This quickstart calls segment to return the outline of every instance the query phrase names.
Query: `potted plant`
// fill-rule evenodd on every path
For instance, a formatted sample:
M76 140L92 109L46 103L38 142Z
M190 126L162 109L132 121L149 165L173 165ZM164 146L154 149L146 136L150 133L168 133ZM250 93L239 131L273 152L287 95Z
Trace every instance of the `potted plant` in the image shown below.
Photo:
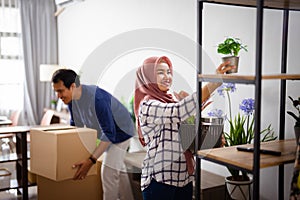
M223 123L224 118L222 117L208 116L201 118L201 127L202 131L201 138L199 138L199 144L201 149L205 149L216 148L222 146L222 138L221 138L223 131L224 124ZM196 134L195 117L193 116L180 124L179 130L179 134L181 141L182 146L184 150L188 149L192 151L193 152L195 152L195 140Z
M190 150L194 153L195 151L195 138L197 133L196 132L196 127L195 123L196 121L196 117L194 116L190 116L189 118L184 121L180 123L179 130L179 135L181 142L182 148L185 150L189 149ZM207 124L206 121L209 120L209 122L216 123L211 121L216 121L217 123L217 119L212 119L211 117L209 118L202 118L201 121L202 127L203 127ZM203 102L201 106L201 110L203 110L209 105L213 102L208 100L204 102ZM210 142L213 144L205 144L205 145L210 147L215 147L219 145L218 141L216 140ZM203 141L207 134L207 130L202 133L202 136L200 140ZM221 124L222 126L222 131L223 129L223 124ZM202 149L202 144L200 144L200 145ZM224 118L220 119L223 120L223 119Z
M294 130L296 139L296 143L300 142L299 141L300 129L300 97L297 97L299 98L294 100L291 96L288 96L290 100L291 100L293 105L296 109L297 110L297 114L294 113L290 111L287 111L288 114L293 117L296 121L295 120Z
M50 103L51 105L51 109L54 110L56 109L57 105L57 99L51 99Z
M247 53L247 45L243 45L240 40L239 38L229 37L227 37L222 43L218 44L217 51L218 53L226 55L230 55L228 56L222 57L223 62L231 61L229 62L231 63L226 66L234 66L237 67L233 69L226 72L227 73L236 73L238 72L239 54L240 50L244 49Z
M243 114L239 113L234 117L232 115L231 108L231 104L230 93L236 90L235 84L231 83L225 83L217 89L219 95L224 97L226 96L228 100L229 110L229 116L226 116L226 120L229 124L229 131L224 133L225 140L226 142L225 146L232 146L244 144L249 144L253 142L254 136L254 107L255 103L254 99L250 98L246 98L240 103L239 107ZM233 199L247 199L250 194L250 185L253 183L247 172L230 167L227 167L231 175L225 178L228 193L230 194ZM278 138L274 136L274 132L270 124L267 128L263 129L260 133L262 135L261 140L263 142L274 140ZM217 116L217 111L212 112L214 113L209 113L210 116ZM222 113L219 109L218 114Z

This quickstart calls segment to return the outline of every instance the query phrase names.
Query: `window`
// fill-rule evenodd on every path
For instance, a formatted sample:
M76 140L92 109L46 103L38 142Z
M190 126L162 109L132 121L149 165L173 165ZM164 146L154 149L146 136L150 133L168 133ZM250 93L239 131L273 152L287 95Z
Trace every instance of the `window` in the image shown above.
M0 78L0 110L21 109L23 108L23 100L24 90L23 86L24 78L24 65L22 57L22 45L21 34L20 15L17 0L2 0L0 3L0 71L1 69Z

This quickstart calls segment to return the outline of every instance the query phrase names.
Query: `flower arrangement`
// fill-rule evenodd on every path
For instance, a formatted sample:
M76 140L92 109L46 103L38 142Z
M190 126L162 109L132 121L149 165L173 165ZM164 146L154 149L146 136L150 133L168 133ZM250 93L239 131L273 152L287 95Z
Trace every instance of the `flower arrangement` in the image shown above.
M227 97L228 101L229 111L229 117L225 116L226 120L229 124L229 132L224 132L224 135L226 143L225 146L231 146L245 144L249 144L253 142L254 136L254 122L255 100L251 98L247 98L243 99L238 108L244 113L242 114L239 112L234 118L232 115L232 111L230 93L235 92L236 88L235 84L231 83L223 83L217 90L220 96ZM261 141L264 142L274 140L278 137L274 137L274 132L270 125L261 131L262 136ZM245 172L228 167L228 171L229 170L233 178L237 179L237 177L241 177L242 180L250 180L246 172ZM218 109L215 109L208 113L208 115L217 117L224 116L223 111ZM242 176L238 175L242 174Z
M290 111L288 111L286 112L296 120L295 125L295 127L300 127L300 97L297 97L299 98L294 100L291 96L288 96L290 100L291 100L293 105L296 109L297 110L297 114L294 113Z

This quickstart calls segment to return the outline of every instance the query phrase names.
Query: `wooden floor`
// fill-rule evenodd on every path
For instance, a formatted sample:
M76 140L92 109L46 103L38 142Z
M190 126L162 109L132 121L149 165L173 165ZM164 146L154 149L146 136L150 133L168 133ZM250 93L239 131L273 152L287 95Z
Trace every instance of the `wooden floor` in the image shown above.
M17 195L17 190L8 190L10 191L6 191L0 192L0 200L22 200L22 195ZM37 187L35 186L29 188L29 200L37 200Z

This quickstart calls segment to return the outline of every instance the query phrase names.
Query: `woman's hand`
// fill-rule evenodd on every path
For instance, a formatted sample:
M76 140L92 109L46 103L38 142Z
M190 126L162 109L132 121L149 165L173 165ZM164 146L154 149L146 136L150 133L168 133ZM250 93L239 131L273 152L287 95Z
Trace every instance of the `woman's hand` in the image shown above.
M234 69L237 67L235 66L225 66L231 63L229 62L231 61L226 61L228 62L225 62L219 65L219 66L216 70L216 74L223 74L232 69Z
M175 92L173 93L176 98L176 99L180 101L181 100L189 95L188 93L184 91L181 91L178 93Z
M202 102L203 102L207 101L210 97L210 96L218 87L222 85L222 82L209 82L209 83L205 85L202 89ZM234 66L230 66L226 67L226 65L230 64L230 61L228 61L219 65L219 66L216 70L216 74L223 74L232 69L237 68Z

